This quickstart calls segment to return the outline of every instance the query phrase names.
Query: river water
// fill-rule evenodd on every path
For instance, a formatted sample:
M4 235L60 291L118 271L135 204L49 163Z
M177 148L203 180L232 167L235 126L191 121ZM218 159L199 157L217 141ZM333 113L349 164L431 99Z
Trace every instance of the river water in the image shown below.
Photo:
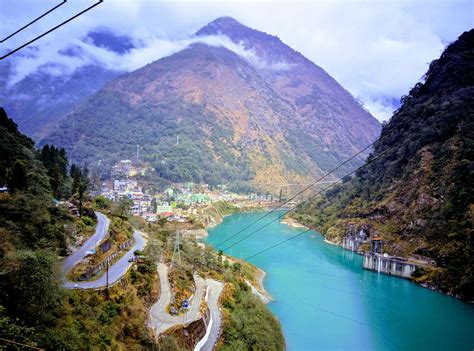
M254 264L267 272L264 285L275 301L267 305L281 322L289 351L290 350L474 350L474 306L436 292L419 287L406 280L364 270L361 256L326 243L316 232L309 232L250 260ZM303 231L303 229L289 227L276 221L252 236L224 252L244 259L274 244ZM226 217L223 223L209 230L208 243L216 246L259 217L263 213L245 213ZM274 213L219 248L224 248L277 217L279 213Z

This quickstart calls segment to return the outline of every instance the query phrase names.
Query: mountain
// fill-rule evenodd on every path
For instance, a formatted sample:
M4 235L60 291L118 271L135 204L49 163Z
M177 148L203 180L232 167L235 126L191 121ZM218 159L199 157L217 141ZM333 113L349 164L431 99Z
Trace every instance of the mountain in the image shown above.
M135 155L138 145L143 159L151 163L159 177L172 181L203 181L212 184L230 182L244 186L249 184L260 190L275 192L275 184L294 183L313 179L372 142L379 134L380 124L355 101L353 97L322 69L283 43L276 37L251 29L228 17L217 19L198 31L194 37L195 43L181 51L152 63L131 73L118 77L81 104L43 141L64 146L75 160L91 164L100 160L102 165ZM220 40L222 44L207 44L210 37ZM346 167L354 167L363 161L362 157Z
M126 72L107 68L98 62L90 62L76 69L72 74L66 72L70 69L62 64L47 62L43 64L35 71L12 85L8 83L14 73L15 63L8 61L0 65L0 105L7 109L18 125L21 131L28 134L35 140L39 140L56 128L58 124L80 101L96 92L112 79ZM83 41L119 54L129 51L133 46L129 37L114 35L104 30L96 30L87 34ZM88 60L88 54L77 45L71 45L56 55L73 57L77 62L83 59Z
M474 183L474 29L461 35L457 41L448 46L439 59L432 62L422 84L418 83L402 101L402 105L383 129L369 161L385 153L381 159L369 164L344 184L329 191L324 197L313 202L300 211L295 217L306 224L316 227L329 239L338 242L355 226L356 233L362 229L372 236L380 236L384 241L384 251L399 256L422 255L435 260L437 267L418 271L415 280L471 301L474 299L474 254L473 245Z

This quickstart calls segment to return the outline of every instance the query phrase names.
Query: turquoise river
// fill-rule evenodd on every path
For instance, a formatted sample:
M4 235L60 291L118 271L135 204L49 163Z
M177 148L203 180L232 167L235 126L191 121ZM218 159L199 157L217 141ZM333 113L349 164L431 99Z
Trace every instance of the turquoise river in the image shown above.
M419 287L406 280L375 273L362 269L362 256L326 243L316 232L309 232L253 258L248 261L268 272L263 284L274 300L268 306L281 322L288 350L464 350L469 351L474 349L474 306L437 292ZM225 249L230 245L278 216L276 212L221 246L225 253L244 259L274 244L303 231L303 229L289 227L278 220L235 246ZM207 243L216 246L259 217L262 213L235 214L225 218L222 224L210 229Z

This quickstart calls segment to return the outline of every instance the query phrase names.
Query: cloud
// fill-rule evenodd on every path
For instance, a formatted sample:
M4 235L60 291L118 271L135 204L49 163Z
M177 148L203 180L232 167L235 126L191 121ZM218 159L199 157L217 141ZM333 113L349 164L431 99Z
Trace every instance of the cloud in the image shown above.
M167 40L154 36L142 37L138 46L122 54L113 51L103 47L95 46L91 40L74 39L69 43L69 47L56 52L57 48L52 45L40 45L34 55L30 55L16 59L14 72L9 81L10 86L18 82L29 74L39 71L56 76L69 76L78 68L90 64L97 64L112 70L127 71L133 71L161 58L165 57L182 50L195 43L202 43L210 46L223 47L237 54L258 68L281 71L290 69L291 65L285 62L274 62L270 63L257 56L253 49L246 49L243 43L235 43L225 36L218 35L214 36L195 36L187 39L173 40Z
M393 112L397 109L398 105L398 101L388 100L385 97L379 98L366 97L362 102L365 109L369 111L381 121L388 121L393 114Z
M180 50L194 41L189 37L202 26L220 16L231 16L248 26L278 36L287 44L326 70L357 98L380 120L384 120L390 115L391 101L400 99L422 77L431 61L439 56L445 45L453 41L464 31L472 27L473 3L469 0L425 0L421 2L413 0L387 1L383 0L363 1L339 0L291 2L212 1L203 3L194 1L122 0L110 0L103 3L88 13L37 42L37 49L26 49L13 56L16 81L49 62L55 62L55 74L61 74L60 65L66 74L85 64L98 62L108 67L133 70L162 57ZM57 1L21 0L22 6L8 6L9 2L1 2L0 17L0 35L5 34L54 5ZM82 41L88 32L97 28L99 24L117 34L130 36L136 47L123 56ZM9 48L26 41L34 33L40 33L95 2L91 0L70 1L53 15L47 17L8 42ZM261 60L253 52L220 37L206 39L210 45L222 45L244 57L255 65L272 69L290 69L287 63L279 63L273 66ZM80 58L58 54L58 51L76 45L83 53Z

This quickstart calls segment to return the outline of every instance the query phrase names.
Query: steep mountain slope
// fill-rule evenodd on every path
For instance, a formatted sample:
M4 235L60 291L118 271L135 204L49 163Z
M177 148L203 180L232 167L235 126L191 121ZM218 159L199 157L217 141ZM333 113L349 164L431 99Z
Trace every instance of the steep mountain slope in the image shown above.
M248 182L262 190L275 191L275 183L295 182L312 179L371 142L377 137L380 127L377 121L359 106L351 96L324 71L282 43L279 39L246 27L230 18L220 18L198 31L196 38L208 35L227 35L237 46L243 44L245 48L232 51L223 46L212 46L197 42L182 51L148 65L132 73L119 77L76 109L59 128L44 141L63 145L76 160L91 162L101 159L102 163L122 157L133 157L139 144L142 155L154 165L159 176L172 181L192 180L212 183L229 182ZM348 167L360 164L361 158Z
M301 142L301 146L311 155L318 156L313 160L323 168L333 166L334 161L341 161L367 145L369 141L373 141L379 130L380 125L368 112L361 108L357 101L328 74L321 68L285 44L277 37L245 27L235 20L228 17L221 17L197 32L197 36L222 34L228 36L233 42L241 44L248 50L255 53L258 58L259 73L263 76L268 85L283 99L287 102L296 113L292 116L296 125L307 133L306 137ZM326 160L320 155L327 153L330 148L330 154Z
M7 109L18 125L21 131L28 134L35 140L39 140L56 128L58 123L83 99L93 94L114 78L126 72L119 70L108 69L97 62L91 62L75 70L72 74L64 73L70 69L61 64L44 63L37 70L10 86L8 82L15 69L15 60L0 63L0 105ZM129 38L121 36L118 37L105 31L92 31L85 37L84 41L117 53L122 53L131 49L132 45ZM83 59L89 60L88 54L84 52L80 47L73 45L57 54L58 56L73 57L77 62Z
M472 228L474 213L474 30L465 33L455 42L448 47L439 59L432 62L423 83L418 83L403 100L402 105L382 131L381 136L370 159L394 147L386 156L362 169L353 179L330 191L324 198L312 203L296 215L298 219L321 230L329 239L340 242L352 224L384 239L384 250L392 254L404 256L419 254L433 258L439 267L431 271L418 272L417 282L425 282L469 300L474 299L474 257Z
M34 331L30 326L36 324L48 324L49 311L57 305L59 295L58 276L55 264L58 253L65 249L64 231L62 214L54 205L46 169L38 157L32 140L19 132L15 123L8 118L3 108L0 108L0 152L2 156L0 162L0 186L8 185L8 192L1 191L0 197L0 337L7 339L15 338L19 342L29 343L29 339Z

